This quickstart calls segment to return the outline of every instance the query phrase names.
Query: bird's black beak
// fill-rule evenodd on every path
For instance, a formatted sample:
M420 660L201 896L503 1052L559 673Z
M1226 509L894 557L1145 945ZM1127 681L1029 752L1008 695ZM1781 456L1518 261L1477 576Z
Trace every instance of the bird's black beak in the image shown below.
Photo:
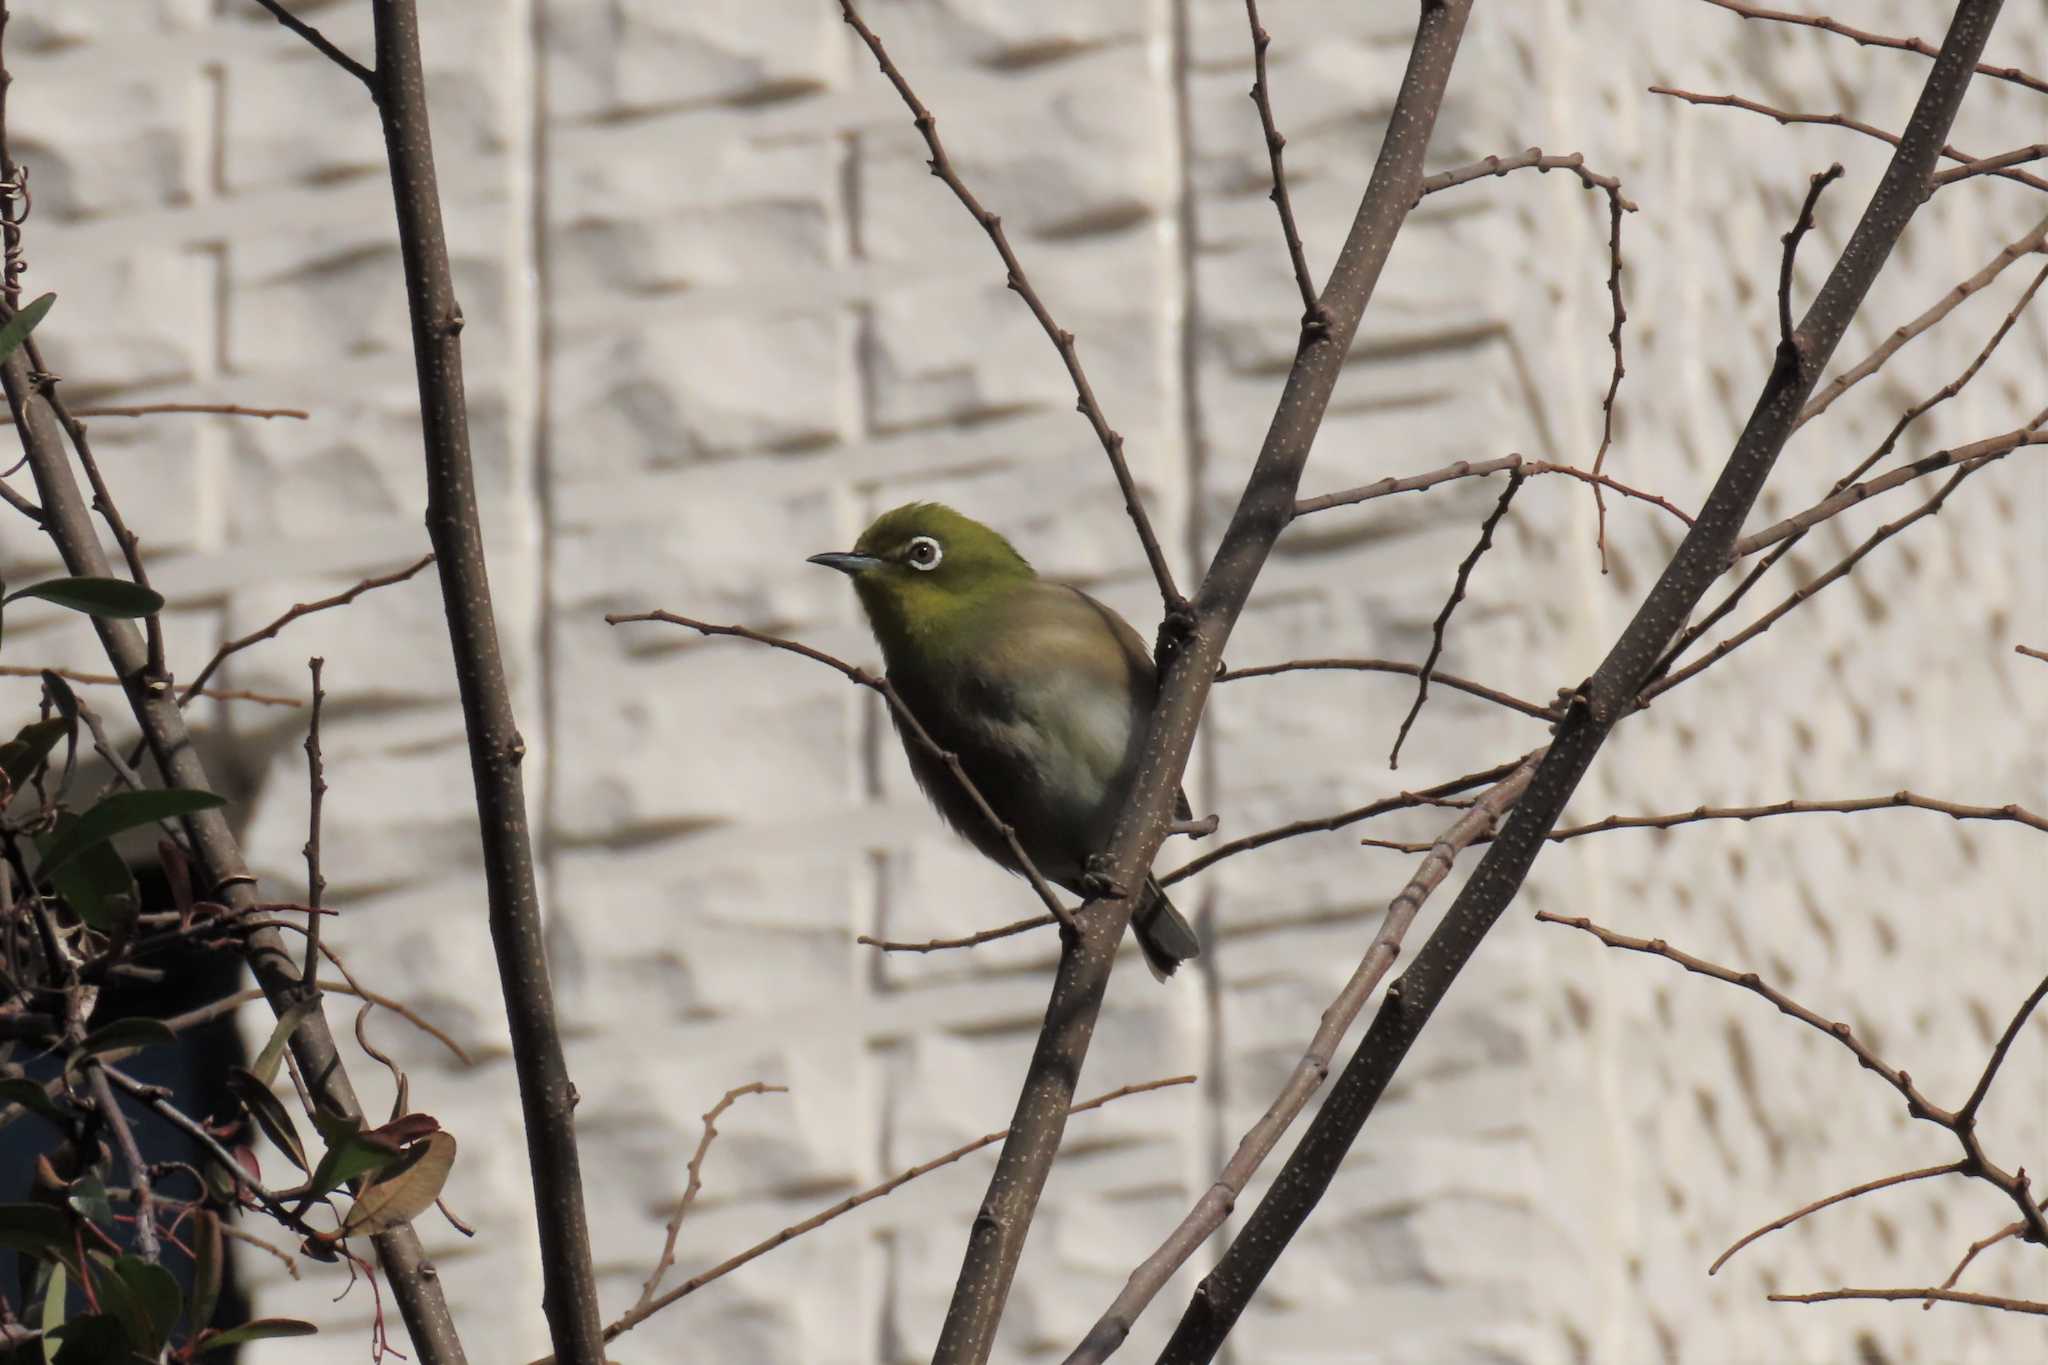
M806 562L820 565L837 570L850 576L855 576L883 562L879 557L852 552L829 552L809 556Z

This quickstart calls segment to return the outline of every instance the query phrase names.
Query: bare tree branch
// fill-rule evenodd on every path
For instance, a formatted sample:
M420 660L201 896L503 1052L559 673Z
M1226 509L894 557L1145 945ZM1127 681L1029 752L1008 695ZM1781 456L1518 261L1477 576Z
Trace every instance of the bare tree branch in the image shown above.
M1999 0L1962 0L1899 146L1842 253L1791 339L1780 348L1751 415L1693 526L1615 646L1574 698L1526 792L1436 930L1392 988L1316 1118L1257 1209L1197 1291L1161 1358L1168 1365L1209 1360L1323 1193L1416 1037L1470 956L1516 895L1563 809L1616 723L1635 708L1636 697L1668 644L1720 572L1819 375L1926 193L1926 185L2000 8Z
M614 1320L604 1329L607 1341L613 1340L666 1307L785 1244L928 1173L1007 1138L1008 1129L983 1136L932 1159L901 1172L771 1236ZM1181 1075L1121 1087L1073 1106L1072 1115L1098 1108L1126 1096L1192 1083L1198 1078L1193 1075ZM555 1356L535 1360L531 1365L555 1365Z
M1988 1062L1977 1087L1964 1107L1951 1112L1930 1101L1907 1072L1885 1061L1844 1022L1829 1020L1804 1006L1751 971L1737 971L1672 947L1663 939L1642 939L1616 933L1587 919L1537 911L1537 920L1576 928L1595 937L1607 946L1667 959L1692 973L1715 979L1759 995L1784 1014L1840 1042L1864 1068L1879 1076L1904 1100L1909 1116L1944 1127L1956 1138L1965 1153L1958 1172L1994 1185L2016 1203L2028 1228L2027 1238L2048 1248L2048 1220L2032 1200L2025 1168L2010 1173L1987 1159L1975 1130L1976 1110L1996 1074L2013 1037L2048 990L2048 977L2024 1001Z
M207 414L237 416L268 420L278 418L309 420L311 414L306 410L286 408L259 408L227 403L199 403L165 402L139 405L82 405L73 409L74 415L81 418L98 417L138 418L157 414ZM13 425L12 415L0 415L0 425Z
M1782 1229L1815 1212L1877 1190L1933 1177L1966 1172L1967 1162L1958 1161L1941 1165L1893 1174L1848 1188L1807 1204L1748 1233L1724 1250L1708 1268L1708 1275L1713 1275L1738 1252L1769 1233Z
M1428 695L1428 688L1434 666L1442 651L1446 627L1459 602L1463 600L1470 576L1477 562L1491 546L1494 533L1523 482L1523 475L1517 471L1512 473L1494 508L1482 525L1477 542L1458 567L1451 593L1433 623L1431 646L1417 674L1418 683L1416 696L1399 727L1389 758L1389 769L1397 769L1399 752Z
M1338 1044L1400 951L1402 941L1427 898L1446 878L1459 853L1477 837L1489 831L1526 788L1542 753L1532 754L1438 837L1413 877L1391 901L1384 920L1347 984L1324 1012L1309 1047L1264 1115L1247 1131L1216 1180L1161 1245L1134 1270L1120 1294L1067 1359L1065 1365L1098 1365L1121 1346L1136 1320L1175 1273L1222 1224L1254 1174L1327 1077Z
M1219 684L1300 671L1360 671L1419 677L1423 671L1423 666L1403 661L1359 658L1316 658L1290 660L1282 663L1227 670L1217 676ZM1563 712L1560 705L1540 705L1459 676L1433 670L1430 674L1431 681L1539 720L1554 721Z
M1901 144L1899 136L1857 119L1839 113L1817 114L1789 111L1734 95L1710 95L1653 84L1649 89L1651 93L1678 99L1699 106L1732 108L1769 117L1782 125L1804 124L1840 127L1886 142L1896 148ZM1991 173L2038 190L2048 190L2048 182L2023 171L2006 168ZM1945 144L1939 150L1939 155L1963 164L1975 164L1984 159ZM1927 177L1931 184L1934 173L1931 167Z
M1768 1294L1769 1302L1807 1304L1843 1300L1925 1300L1960 1303L2032 1315L2048 1316L2048 1303L1934 1288L1884 1289L1843 1288L1838 1290L1801 1294Z
M50 672L70 682L88 685L121 685L121 679L109 675L84 672L68 669L45 669L33 666L0 665L0 676L31 678L38 677L44 672ZM225 689L200 689L196 694L210 699L232 701L244 701L273 706L298 708L305 704L300 698L249 691Z
M371 590L407 581L434 562L436 556L431 552L409 566L388 574L366 578L339 594L309 602L295 604L280 616L256 631L221 645L193 679L180 691L179 704L184 705L195 696L204 694L204 685L229 657L258 643L275 637L285 626L306 615L350 604L358 597Z
M1825 16L1807 15L1767 9L1737 0L1706 0L1710 3L1747 19L1756 19L1809 27L1851 39L1859 45L1880 47L1909 52L1932 59L1938 51L1934 45L1918 37L1900 38L1857 29ZM2016 83L2040 93L2048 94L2048 83L2012 67L1998 67L1980 63L1974 68L1978 74Z
M1941 299L1907 324L1895 329L1867 358L1834 378L1801 412L1796 425L1803 425L1822 413L1852 387L1880 369L1902 347L1935 326L1965 300L1991 283L2003 270L2024 255L2040 252L2048 245L2048 218L2044 218L2033 230L2002 248L1986 266L1948 291Z
M976 1219L934 1357L934 1365L979 1365L988 1358L1035 1209L1056 1152L1122 936L1149 866L1172 823L1172 802L1227 640L1271 549L1292 515L1302 473L1345 357L1396 237L1415 200L1429 143L1472 0L1439 0L1423 7L1411 53L1370 181L1319 299L1328 326L1304 330L1271 423L1246 485L1185 620L1169 614L1159 641L1159 690L1132 779L1131 793L1101 859L1115 893L1064 942L1037 1045L1024 1079L1012 1128Z
M564 1059L554 1008L521 772L527 749L516 723L495 621L470 452L460 336L464 318L455 294L441 212L414 0L372 0L376 62L372 85L385 136L418 380L427 488L426 520L437 563L469 748L489 907L489 922L509 1027L538 1222L545 1314L555 1352L576 1365L596 1365L605 1355L574 1128L576 1096Z
M729 1090L702 1116L703 1132L697 1147L687 1164L686 1187L666 1227L663 1248L634 1306L634 1311L645 1309L651 1304L667 1271L673 1266L675 1249L681 1226L702 1185L701 1176L702 1164L717 1133L716 1120L740 1098L750 1094L787 1093L788 1087L756 1081Z
M374 101L381 98L380 86L377 74L340 50L315 28L301 21L278 0L255 0L285 28L298 35L329 60L364 84Z
M1270 161L1273 185L1269 195L1277 210L1297 287L1303 303L1302 328L1326 328L1327 320L1320 312L1318 297L1294 215L1283 164L1286 139L1279 133L1271 101L1271 90L1267 70L1267 53L1272 37L1261 24L1255 0L1246 0L1247 18L1252 38L1255 78L1249 95L1257 108Z

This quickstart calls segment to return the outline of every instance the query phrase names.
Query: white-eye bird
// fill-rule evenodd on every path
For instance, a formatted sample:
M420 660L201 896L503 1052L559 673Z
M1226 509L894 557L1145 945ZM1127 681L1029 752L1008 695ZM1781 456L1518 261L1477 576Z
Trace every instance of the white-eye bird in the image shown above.
M1092 857L1105 851L1130 789L1157 685L1154 661L1134 629L1114 611L1075 588L1043 580L1001 534L939 503L912 503L881 515L862 533L852 551L816 554L809 561L849 574L883 654L888 678L904 703L940 747L956 755L968 777L1047 881L1084 893ZM944 763L913 739L897 728L920 788L949 824L998 865L1021 872L1006 840L988 822ZM1149 966L1162 979L1200 951L1195 933L1149 874L1131 924ZM1185 794L1179 796L1180 819L1189 815Z

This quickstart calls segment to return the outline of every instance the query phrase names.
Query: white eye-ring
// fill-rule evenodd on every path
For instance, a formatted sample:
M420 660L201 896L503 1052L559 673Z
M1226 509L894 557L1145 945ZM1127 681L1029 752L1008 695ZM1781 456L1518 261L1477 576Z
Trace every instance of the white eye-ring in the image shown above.
M904 552L905 561L919 571L931 571L939 565L943 557L943 549L937 540L929 536L919 535L910 540Z

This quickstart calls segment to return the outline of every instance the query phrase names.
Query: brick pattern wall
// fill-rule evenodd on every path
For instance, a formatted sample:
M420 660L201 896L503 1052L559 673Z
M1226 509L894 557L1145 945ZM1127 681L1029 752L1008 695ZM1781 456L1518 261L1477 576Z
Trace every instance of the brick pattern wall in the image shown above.
M1029 896L949 837L923 807L873 700L803 661L601 617L651 605L784 630L861 661L874 655L843 581L802 564L898 501L939 497L998 524L1037 562L1150 625L1157 603L1107 470L1054 356L971 224L927 171L907 117L827 0L468 0L422 7L438 157L463 308L471 417L500 618L519 699L605 1304L637 1295L707 1106L744 1080L788 1084L729 1113L680 1248L683 1275L867 1182L1002 1124L1037 1026L1054 945L1045 934L934 957L875 957L853 935L952 935L1030 912ZM1767 1290L1925 1282L2008 1215L1984 1189L1917 1185L1819 1216L1704 1278L1720 1247L1767 1218L1851 1182L1948 1155L1844 1054L1750 999L1517 914L1488 941L1231 1348L1235 1362L2015 1361L2048 1352L2041 1327L1961 1310L1769 1307ZM189 677L219 638L423 552L417 414L380 138L357 87L241 0L102 0L15 15L10 125L34 178L29 285L61 293L46 344L73 392L123 401L214 400L312 408L307 424L178 417L94 424L99 447L169 597L173 667ZM1298 308L1270 205L1241 8L1228 0L873 0L868 15L939 117L949 148L1080 349L1186 582L1196 575L1240 487L1293 349ZM1769 363L1778 245L1810 170L1844 161L1798 275L1810 293L1883 164L1878 144L1644 95L1653 79L1903 124L1923 62L1697 7L1543 1L1478 13L1429 159L1436 168L1526 146L1582 151L1644 207L1627 221L1628 357L1612 472L1697 504ZM2042 463L2016 455L1796 618L1627 726L1586 782L1575 816L1919 789L1969 802L2042 804L2048 685L2011 647L2048 619ZM327 870L352 966L480 1050L469 1069L381 1013L370 1026L464 1146L449 1198L480 1235L424 1225L475 1360L525 1360L544 1345L523 1146L484 921L465 756L435 589L423 577L236 658L224 685L302 693L308 653L329 659ZM2047 957L2039 835L1903 812L1602 836L1548 852L1524 899L1759 969L1955 1099ZM1212 940L1201 966L1163 990L1131 970L1112 988L1083 1092L1190 1069L1203 1082L1077 1119L1025 1258L999 1356L1057 1360L1209 1178L1297 1056L1411 862L1337 834L1237 858L1177 894ZM1609 371L1604 199L1527 171L1427 200L1397 247L1310 466L1309 492L1501 453L1589 462ZM945 1170L740 1273L629 1337L620 1358L882 1364L928 1352L987 1157ZM1381 759L1409 694L1400 679L1319 673L1219 688L1189 782L1229 836L1439 780L1533 745L1536 723L1437 691L1393 774ZM1541 479L1523 491L1452 630L1443 665L1536 698L1589 672L1677 538L1663 513L1610 498L1605 576L1583 486ZM1228 653L1234 665L1319 653L1415 657L1497 485L1474 483L1308 519L1287 534ZM1413 7L1274 2L1272 76L1310 262L1326 270L1377 148ZM1910 403L1957 373L2033 273L2025 262L1793 443L1761 514L1803 507ZM1854 359L2040 218L2039 195L1982 180L1938 197L1902 246L1842 355ZM208 703L199 714L220 785L240 800L251 859L281 889L302 877L301 714ZM2008 428L2038 409L2046 329L2035 313L1970 389L1905 444L1910 455ZM292 1280L260 1252L243 1260L264 1312L317 1318L327 1332L252 1360L360 1360L372 1299ZM2048 1027L2036 1022L1990 1107L2001 1161L2024 1162L2048 1140ZM1984 154L2040 135L2039 97L1981 80L1954 141ZM10 611L8 659L93 667L89 631ZM2048 20L2010 5L1993 59L2048 67ZM298 9L350 51L368 54L366 6L335 0ZM1902 504L1823 529L1792 561L1812 573ZM1939 8L1888 0L1841 16L1886 31L1929 32ZM1124 1354L1156 1349L1200 1266L1167 1291ZM1981 1289L2023 1293L2024 1257L2009 1246L1971 1273ZM45 553L18 522L0 543L10 580ZM367 1060L355 1077L375 1105L390 1089ZM1437 815L1378 831L1427 837Z

